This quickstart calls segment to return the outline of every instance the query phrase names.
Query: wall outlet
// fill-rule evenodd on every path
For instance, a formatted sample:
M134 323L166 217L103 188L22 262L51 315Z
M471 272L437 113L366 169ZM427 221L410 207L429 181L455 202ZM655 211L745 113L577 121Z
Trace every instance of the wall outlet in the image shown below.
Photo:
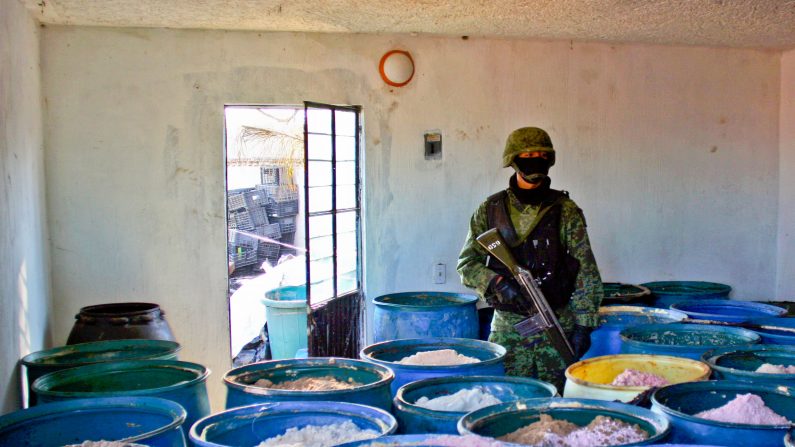
M439 262L441 263L436 263L433 267L433 278L435 284L444 284L446 281L446 264Z

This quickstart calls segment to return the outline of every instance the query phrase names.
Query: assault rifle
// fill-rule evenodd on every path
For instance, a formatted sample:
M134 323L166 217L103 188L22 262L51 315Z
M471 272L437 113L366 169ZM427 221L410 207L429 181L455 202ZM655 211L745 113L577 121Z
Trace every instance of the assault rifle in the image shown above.
M496 229L491 229L476 237L477 242L485 248L491 256L493 256L509 269L521 287L524 294L531 299L534 309L525 309L531 316L513 326L522 337L527 337L544 332L554 347L561 355L567 366L576 361L573 349L569 343L561 326L556 316L529 270L517 264L507 245Z

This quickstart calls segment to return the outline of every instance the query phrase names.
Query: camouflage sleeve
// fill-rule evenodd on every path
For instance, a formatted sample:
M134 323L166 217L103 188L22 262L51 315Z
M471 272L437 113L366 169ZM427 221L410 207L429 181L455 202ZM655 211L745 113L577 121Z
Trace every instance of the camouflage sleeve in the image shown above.
M486 204L484 201L476 210L471 217L467 237L458 259L457 270L461 278L462 284L470 288L475 289L480 299L483 300L489 282L496 274L491 270L486 267L487 252L480 245L476 240L476 237L484 232L488 229L486 210Z
M598 325L598 310L603 297L603 287L597 264L590 245L585 219L580 208L572 201L568 200L563 204L561 224L561 239L571 254L579 261L580 265L576 280L575 290L572 295L569 307L574 315L576 324L584 326L594 327Z

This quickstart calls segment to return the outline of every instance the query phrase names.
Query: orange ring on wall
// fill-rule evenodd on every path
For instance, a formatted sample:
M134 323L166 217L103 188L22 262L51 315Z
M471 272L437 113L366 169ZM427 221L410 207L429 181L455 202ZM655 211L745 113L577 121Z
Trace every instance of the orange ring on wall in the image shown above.
M391 50L383 55L380 61L379 66L379 72L381 77L384 82L391 86L397 87L401 87L407 85L413 78L415 71L414 61L409 52L401 50ZM384 66L387 58L394 54L402 54L406 56L411 63L412 69L411 74L407 80L401 83L397 83L389 79L386 75L384 70Z

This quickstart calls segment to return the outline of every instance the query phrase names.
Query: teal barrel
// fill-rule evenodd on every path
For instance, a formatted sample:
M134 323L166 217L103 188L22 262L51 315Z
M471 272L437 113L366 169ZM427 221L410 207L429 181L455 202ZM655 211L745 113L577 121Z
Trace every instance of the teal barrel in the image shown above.
M694 416L695 414L723 406L740 394L752 393L761 397L765 405L778 414L790 420L795 420L795 399L792 388L740 381L719 380L676 384L658 389L652 395L652 411L665 416L672 422L672 436L670 442L681 443L697 443L706 442L721 446L780 446L791 424L779 425L760 425L719 422Z
M745 346L760 343L760 336L751 330L734 327L694 324L672 323L670 324L651 324L635 326L622 330L620 334L622 342L621 353L638 354L665 355L690 358L696 360L700 360L702 355L708 350L725 347Z
M698 299L727 299L732 289L729 285L719 283L700 281L658 281L640 284L642 286L648 288L651 292L654 299L654 306L666 309L677 302Z
M208 369L199 364L181 361L163 360L144 360L138 361L115 362L91 365L51 373L41 377L33 383L33 389L40 402L53 402L77 399L127 396L132 397L155 397L167 399L177 402L186 410L186 427L190 427L194 422L210 413L209 401L206 386L206 380L210 373Z
M423 339L402 339L383 342L370 345L361 350L360 357L364 360L390 368L395 373L395 379L392 383L391 390L394 397L401 385L418 380L437 377L454 376L494 375L501 376L505 374L504 368L505 348L497 344L480 340L456 338L425 338ZM464 356L478 358L478 362L467 364L439 366L435 365L410 365L398 363L401 359L421 352L432 351L444 349L451 349Z
M308 347L306 286L286 286L266 292L262 302L265 307L266 320L268 328L268 335L272 359L287 359L294 358L299 350L304 349Z
M31 387L34 381L45 374L66 369L98 363L132 360L176 360L181 347L177 342L163 340L131 339L129 340L112 340L75 344L34 352L22 358L21 363L23 390L22 394L24 407L35 405L36 399Z
M225 374L224 383L227 389L226 409L258 403L289 401L335 401L362 404L376 407L389 411L392 404L390 386L396 376L388 367L361 360L337 358L308 358L260 362L233 369ZM271 389L252 385L258 380L265 379L277 384L286 381L310 378L332 377L338 380L355 382L362 384L351 389L320 391L308 391Z
M636 306L604 306L599 309L600 325L591 333L591 346L582 359L588 359L594 357L619 354L621 350L621 340L620 333L623 329L644 324L659 323L657 324L679 322L687 318L687 315L679 311L652 307Z
M0 416L0 446L61 446L73 444L80 444L85 441L123 441L154 447L182 447L186 445L183 427L186 416L185 410L178 404L170 400L148 397L116 397L112 398L82 399L44 404Z
M541 414L546 414L555 419L568 421L579 426L585 426L598 416L603 416L638 426L649 434L648 438L642 442L620 445L624 446L647 445L666 440L670 430L670 424L666 418L647 409L627 404L599 400L559 398L536 398L495 405L469 413L458 421L458 432L463 435L474 434L487 437L498 438L538 421Z
M603 295L602 306L613 305L623 305L646 306L652 305L654 301L649 288L639 285L614 282L605 282L603 285Z
M457 421L470 411L437 411L421 407L415 403L422 397L430 399L451 395L463 390L476 388L495 397L502 402L506 402L539 397L554 397L558 392L552 384L529 378L498 376L449 376L415 381L402 386L398 391L394 400L394 413L399 423L399 428L402 433L416 434L435 433L457 434Z
M749 301L723 300L705 299L707 300L691 300L675 303L670 306L671 310L676 310L686 313L690 319L718 321L736 323L743 323L755 318L770 317L780 317L786 314L787 310L777 306Z
M750 347L721 349L707 351L703 356L703 361L709 365L712 370L713 379L728 380L744 380L759 383L778 384L795 387L795 374L776 374L755 372L762 364L769 364L787 366L795 366L795 347L786 345L759 345Z
M760 335L763 344L790 345L795 345L795 332L791 332L782 330L776 330L771 328L761 329L751 329ZM795 330L795 317L766 317L764 318L756 318L749 321L751 324L764 326L779 327L787 329Z
M477 296L469 294L438 292L405 292L379 296L374 299L374 341L378 342L397 339L432 337L465 338L478 338L480 329L476 306Z
M289 428L301 429L307 426L322 426L342 423L348 421L353 422L359 429L375 431L382 435L388 435L394 433L397 427L397 422L391 414L381 409L357 404L325 401L301 402L273 402L234 408L209 416L198 421L190 430L190 440L195 447L256 446L263 441L284 434Z
M433 434L415 434L413 435L399 435L387 436L372 440L352 442L339 445L338 447L400 447L404 446L419 447L464 447L471 446L494 447L519 447L521 445L490 440L484 440L484 438L476 436L460 436Z

